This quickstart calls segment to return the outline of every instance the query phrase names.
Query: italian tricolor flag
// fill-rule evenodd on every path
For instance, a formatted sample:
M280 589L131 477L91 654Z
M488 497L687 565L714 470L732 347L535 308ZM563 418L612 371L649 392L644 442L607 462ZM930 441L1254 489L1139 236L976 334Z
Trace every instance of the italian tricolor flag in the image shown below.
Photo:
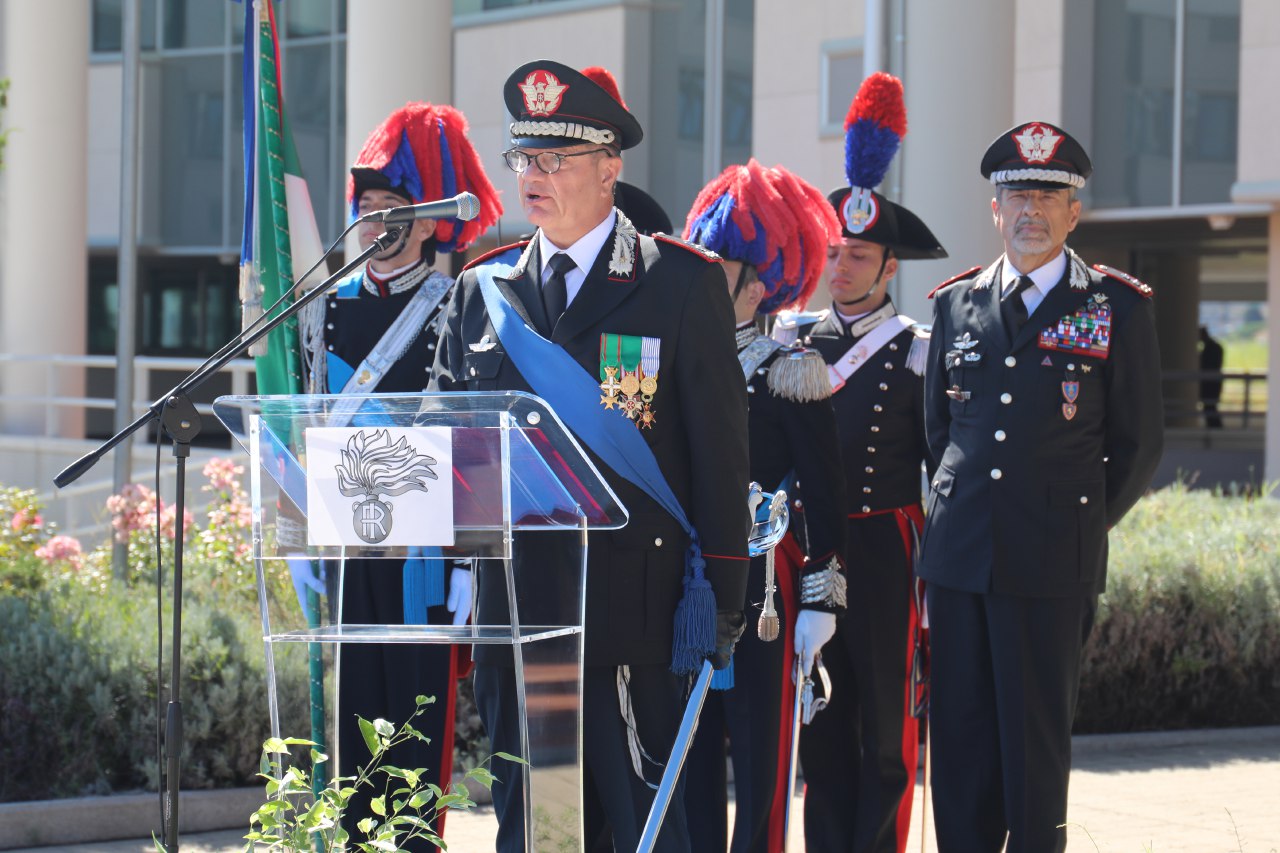
M245 210L240 277L240 287L244 325L251 323L285 293L291 294L273 315L291 303L296 286L313 286L324 276L324 265L306 282L294 282L295 264L307 268L321 257L322 247L308 190L302 172L281 95L279 53L275 16L271 0L246 0L245 89ZM303 392L301 347L297 321L293 317L250 350L256 361L258 394L290 394Z

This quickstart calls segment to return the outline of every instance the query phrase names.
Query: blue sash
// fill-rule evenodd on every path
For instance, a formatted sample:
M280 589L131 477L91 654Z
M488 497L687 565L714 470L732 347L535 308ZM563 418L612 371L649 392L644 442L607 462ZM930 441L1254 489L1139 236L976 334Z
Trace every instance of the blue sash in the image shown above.
M633 423L619 413L606 411L598 406L599 384L563 348L541 336L524 322L493 281L497 277L507 278L513 269L509 264L491 263L476 268L477 280L492 325L517 368L536 394L546 400L571 430L617 474L641 489L676 519L692 540L686 554L683 596L676 610L671 670L679 675L696 673L715 646L716 603L713 590L707 580L698 535L661 472L657 460Z

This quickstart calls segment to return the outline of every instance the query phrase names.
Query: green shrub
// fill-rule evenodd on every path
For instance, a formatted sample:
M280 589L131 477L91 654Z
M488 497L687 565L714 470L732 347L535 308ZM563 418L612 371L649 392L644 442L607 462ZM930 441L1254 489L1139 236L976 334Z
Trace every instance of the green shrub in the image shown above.
M1278 724L1280 719L1280 504L1275 498L1227 497L1174 485L1144 498L1112 533L1109 580L1084 657L1076 727L1077 732L1110 732Z
M0 801L52 798L156 787L156 634L154 590L112 582L105 593L73 584L27 596L0 595L0 728ZM259 769L259 743L269 727L263 645L257 611L239 595L200 590L188 588L183 602L182 699L184 734L181 787L190 789L250 785ZM290 648L276 653L281 701L292 715L305 713L296 705L306 702L304 648ZM164 675L168 682L171 651L166 633ZM165 626L172 626L169 602L165 601Z

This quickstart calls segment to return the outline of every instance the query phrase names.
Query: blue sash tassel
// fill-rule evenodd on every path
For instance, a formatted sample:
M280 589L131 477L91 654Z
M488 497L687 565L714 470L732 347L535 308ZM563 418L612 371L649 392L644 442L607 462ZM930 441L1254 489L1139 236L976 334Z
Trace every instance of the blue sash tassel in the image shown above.
M440 557L440 549L435 547L410 547L410 555L403 565L403 616L405 625L428 625L427 608L444 604L446 600L445 589L444 562Z

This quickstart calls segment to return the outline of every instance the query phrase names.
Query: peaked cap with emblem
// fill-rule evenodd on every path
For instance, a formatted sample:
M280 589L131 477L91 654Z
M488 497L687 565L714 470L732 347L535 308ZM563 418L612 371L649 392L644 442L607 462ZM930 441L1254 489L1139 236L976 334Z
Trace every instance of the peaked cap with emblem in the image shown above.
M468 124L462 113L453 107L422 102L412 102L396 110L369 135L350 170L347 197L352 217L358 216L359 197L367 190L383 190L391 192L414 204L450 198L462 192L471 192L479 198L480 212L473 220L439 219L433 235L439 252L461 252L496 222L503 210L498 194L487 177L476 151L467 137Z
M586 143L613 145L624 150L636 146L644 136L637 119L627 110L622 101L584 73L562 63L551 60L538 60L522 65L511 74L504 85L504 102L514 120L509 127L513 144L528 148L547 148Z
M844 236L888 246L899 260L942 258L948 256L946 251L924 222L906 207L886 198L873 189L882 182L907 130L907 125L902 83L898 78L883 72L875 72L864 80L852 102L845 121L845 169L849 185L834 190L826 197L835 209Z
M1065 131L1048 122L1034 121L1013 127L995 139L987 149L981 163L981 174L993 184L1018 189L1061 189L1065 187L1082 188L1092 172L1092 164L1082 145Z

